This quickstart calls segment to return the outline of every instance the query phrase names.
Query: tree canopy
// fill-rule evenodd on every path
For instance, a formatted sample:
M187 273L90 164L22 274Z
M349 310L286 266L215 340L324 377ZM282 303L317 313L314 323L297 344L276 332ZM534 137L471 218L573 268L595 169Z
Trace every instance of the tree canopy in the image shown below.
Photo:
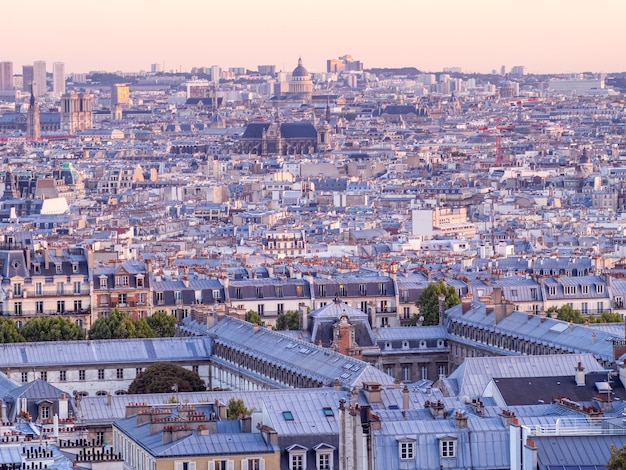
M245 405L244 400L240 399L231 398L228 403L227 414L227 419L230 420L238 419L241 416L249 416L253 411L253 409L248 409Z
M0 343L24 342L25 340L15 324L11 319L4 317L0 317Z
M115 339L138 338L155 337L154 333L145 320L141 319L137 321L133 321L127 312L120 311L114 308L107 316L101 318L94 322L88 333L90 339Z
M300 316L298 311L290 310L277 316L275 330L300 330Z
M422 292L415 304L420 310L419 316L423 316L424 320L423 325L437 325L439 321L439 303L438 296L442 293L445 297L445 308L448 309L460 303L461 301L454 287L448 286L441 280L436 283L430 283ZM410 320L414 326L417 322L417 315Z
M626 469L626 445L618 448L613 444L611 444L610 452L610 456L609 460L606 465L606 468L610 470L622 470Z
M67 319L59 316L40 316L29 321L21 328L20 332L24 339L29 342L42 341L57 341L80 340L85 339L85 334L81 328Z
M249 310L245 315L245 321L255 324L260 325L262 325L263 321L261 316L255 311L253 310Z
M130 394L149 393L168 393L174 391L180 392L201 391L207 390L203 381L196 372L191 371L175 364L164 362L160 362L152 365L138 375L129 387L128 391Z
M169 314L163 311L157 311L151 316L147 318L147 324L154 334L159 337L173 337L175 333L175 329L177 321L175 316Z

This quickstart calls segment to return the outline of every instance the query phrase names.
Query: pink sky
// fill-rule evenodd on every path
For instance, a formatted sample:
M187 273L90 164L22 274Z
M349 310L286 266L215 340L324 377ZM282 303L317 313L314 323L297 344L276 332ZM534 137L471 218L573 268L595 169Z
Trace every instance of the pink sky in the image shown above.
M253 68L260 64L274 64L285 70L294 69L299 54L310 71L325 71L325 59L349 54L365 63L365 68L411 66L430 71L456 66L468 72L489 72L502 66L525 65L530 73L595 71L600 72L626 71L626 54L623 50L623 23L626 16L626 1L541 0L318 0L307 2L280 0L109 0L105 2L77 0L25 0L2 2L0 9L0 60L13 60L15 73L21 71L21 65L44 59L50 72L54 61L66 62L66 72L84 72L92 70L125 71L149 70L151 62L164 64L166 70L188 70L194 66L218 65L223 68L238 66Z

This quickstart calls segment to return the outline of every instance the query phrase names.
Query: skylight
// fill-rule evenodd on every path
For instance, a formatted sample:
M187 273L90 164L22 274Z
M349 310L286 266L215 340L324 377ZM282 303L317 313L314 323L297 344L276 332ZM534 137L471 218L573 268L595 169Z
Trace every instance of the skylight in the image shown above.
M282 414L283 414L283 418L287 421L294 421L294 419L293 415L291 411L283 411Z
M323 410L325 416L328 417L333 417L334 415L334 411L329 407L324 407Z

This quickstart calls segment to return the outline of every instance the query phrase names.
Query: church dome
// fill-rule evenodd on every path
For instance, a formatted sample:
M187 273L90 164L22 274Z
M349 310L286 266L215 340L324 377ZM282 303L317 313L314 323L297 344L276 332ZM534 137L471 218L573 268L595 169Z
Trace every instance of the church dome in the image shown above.
M297 67L293 70L292 75L292 77L308 77L309 73L307 69L302 65L302 61L299 57Z

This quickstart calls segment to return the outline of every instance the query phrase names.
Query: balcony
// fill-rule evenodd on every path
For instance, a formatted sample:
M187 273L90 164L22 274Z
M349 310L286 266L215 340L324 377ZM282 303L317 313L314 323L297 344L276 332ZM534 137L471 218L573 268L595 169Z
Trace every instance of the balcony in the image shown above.
M14 317L26 318L43 316L54 316L59 315L64 316L91 315L91 308L74 311L75 310L66 310L63 312L59 312L56 310L43 310L42 312L38 312L30 310L24 311L18 314L13 313L5 314L5 316Z

